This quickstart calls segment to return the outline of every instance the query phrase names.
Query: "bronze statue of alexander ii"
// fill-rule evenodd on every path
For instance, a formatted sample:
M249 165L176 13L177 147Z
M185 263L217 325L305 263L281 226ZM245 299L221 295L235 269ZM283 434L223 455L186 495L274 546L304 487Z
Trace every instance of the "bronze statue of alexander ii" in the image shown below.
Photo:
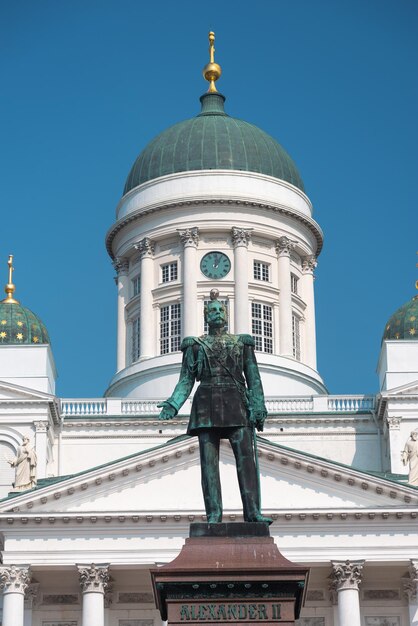
M184 338L181 347L183 358L179 380L171 396L161 404L160 419L166 420L174 418L189 395L196 380L200 383L194 396L187 433L198 436L200 452L202 488L208 524L222 522L222 500L219 470L219 448L221 439L228 439L234 453L245 521L271 523L271 519L263 516L260 510L260 496L255 444L254 429L262 431L267 412L265 406L262 384L254 351L254 339L248 334L233 335L226 332L227 313L225 307L218 299L219 292L214 289L210 294L211 299L205 308L205 320L210 328L207 336Z

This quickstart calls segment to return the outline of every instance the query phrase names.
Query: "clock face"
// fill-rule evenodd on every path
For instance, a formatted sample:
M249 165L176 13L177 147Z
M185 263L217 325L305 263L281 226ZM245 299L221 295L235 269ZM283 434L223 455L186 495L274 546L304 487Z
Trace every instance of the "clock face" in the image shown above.
M207 278L218 279L225 277L229 272L231 268L231 262L227 255L221 252L215 251L205 254L203 257L200 264L200 268L202 272Z

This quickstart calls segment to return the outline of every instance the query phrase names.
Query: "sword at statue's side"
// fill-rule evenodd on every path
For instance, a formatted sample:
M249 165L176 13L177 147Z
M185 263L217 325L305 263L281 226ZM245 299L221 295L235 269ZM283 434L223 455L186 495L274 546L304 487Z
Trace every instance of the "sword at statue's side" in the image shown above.
M258 508L261 509L261 489L260 474L258 453L257 446L257 440L256 427L257 417L254 410L252 402L252 398L253 394L252 390L247 390L248 402L249 422L252 429L253 450L256 472L257 480Z

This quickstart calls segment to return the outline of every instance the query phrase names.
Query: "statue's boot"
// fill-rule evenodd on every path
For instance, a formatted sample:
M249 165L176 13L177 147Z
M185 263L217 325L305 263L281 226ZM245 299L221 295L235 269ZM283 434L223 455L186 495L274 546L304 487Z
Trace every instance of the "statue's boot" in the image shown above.
M222 522L222 500L219 470L219 436L209 430L199 433L200 458L201 462L201 482L208 524Z

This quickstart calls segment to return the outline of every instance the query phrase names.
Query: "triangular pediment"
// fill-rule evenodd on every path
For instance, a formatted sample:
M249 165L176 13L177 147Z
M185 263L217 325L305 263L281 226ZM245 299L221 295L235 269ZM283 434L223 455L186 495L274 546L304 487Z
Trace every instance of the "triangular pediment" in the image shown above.
M0 502L0 514L13 511L40 515L56 513L104 515L119 512L141 513L141 515L191 515L204 513L200 484L200 463L197 439L183 436L162 445L68 477L46 481L34 490L10 497ZM336 511L417 506L418 492L415 488L275 444L260 438L258 442L263 506L263 510L272 514L285 511L306 510ZM221 442L221 473L224 496L224 508L227 515L240 514L242 508L236 476L235 462L228 443Z
M55 400L55 396L36 390L0 380L0 401L14 400L31 401L43 401L50 402Z
M418 381L413 381L401 386L395 388L389 389L382 393L382 397L387 397L410 396L418 396Z

